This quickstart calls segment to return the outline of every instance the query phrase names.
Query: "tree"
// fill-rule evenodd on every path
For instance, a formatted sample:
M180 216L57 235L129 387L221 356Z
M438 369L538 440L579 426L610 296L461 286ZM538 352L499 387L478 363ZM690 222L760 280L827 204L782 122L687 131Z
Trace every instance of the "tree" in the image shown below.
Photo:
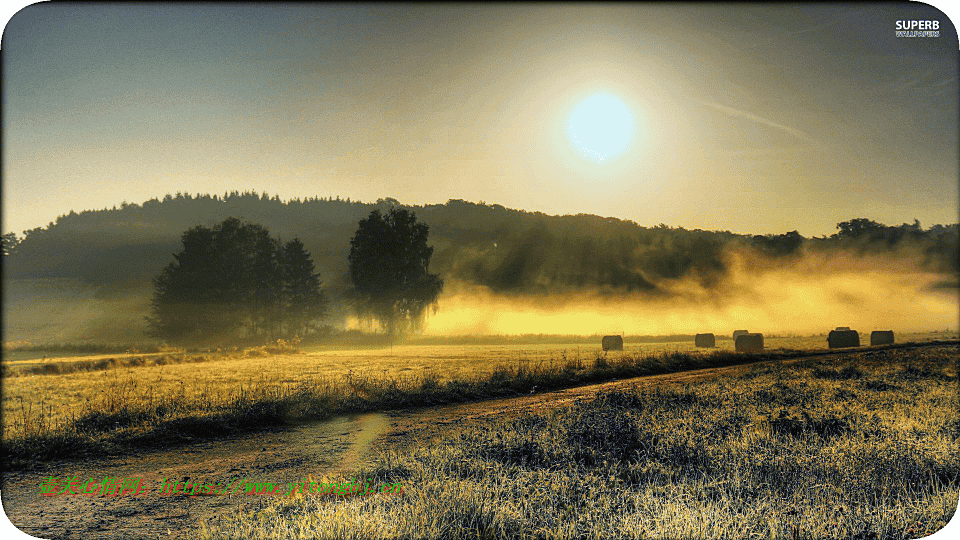
M15 253L17 248L21 241L14 232L10 232L2 235L2 255L5 256L10 255Z
M214 226L213 243L214 256L207 270L217 275L207 280L214 289L210 293L213 300L220 305L218 316L222 322L224 334L236 335L256 315L250 311L254 305L253 298L256 283L254 269L254 263L256 256L256 240L258 236L267 234L264 228L257 224L244 224L239 219L230 217L220 224Z
M279 241L272 239L265 228L257 224L246 224L235 218L229 218L210 229L199 225L183 233L181 241L183 248L154 280L154 294L147 320L152 336L173 341L206 342L239 337L275 337L292 333L303 336L314 328L316 321L326 315L326 301L320 289L320 283L309 254L299 240L294 240L281 249Z
M858 218L836 224L839 231L832 236L842 239L852 239L857 240L861 239L872 240L876 240L883 237L886 226L866 218Z
M367 218L360 221L357 232L350 242L349 265L359 317L376 320L392 336L407 330L417 331L422 327L426 308L436 303L444 282L435 274L429 274L429 264L434 248L427 245L428 226L417 221L414 213L400 208L393 208L385 215L374 209Z
M281 247L279 241L269 237L265 229L257 236L255 242L251 273L252 279L250 287L251 330L255 335L264 336L277 336L281 334L284 314L283 307L283 289L284 285Z
M758 247L767 254L776 257L786 256L797 253L803 243L804 237L797 231L791 231L787 233L779 235L755 235L752 240L753 244Z
M319 274L314 272L314 263L300 240L296 238L284 245L281 256L282 262L283 303L284 317L288 324L288 333L301 336L306 335L315 329L317 321L326 317L328 313L327 301L321 290L322 283L319 279Z
M181 241L183 248L153 281L154 293L151 303L151 312L147 319L150 334L163 339L193 341L213 333L218 333L222 323L214 317L220 306L217 293L221 276L216 270L219 265L213 247L213 230L198 225L182 234Z

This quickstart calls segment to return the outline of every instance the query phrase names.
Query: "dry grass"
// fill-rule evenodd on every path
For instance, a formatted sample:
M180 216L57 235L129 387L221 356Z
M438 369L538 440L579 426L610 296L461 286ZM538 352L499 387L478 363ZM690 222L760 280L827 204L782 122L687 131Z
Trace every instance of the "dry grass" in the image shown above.
M955 511L960 493L960 405L957 382L958 350L953 347L871 350L844 357L838 364L815 358L792 364L761 364L741 374L695 384L666 384L653 390L608 392L564 410L487 425L457 433L402 456L383 456L379 465L358 475L374 482L403 483L403 495L342 498L304 496L271 500L263 510L208 518L201 523L200 538L801 538L901 539L922 537L943 528Z
M47 374L3 378L3 454L14 468L45 460L108 452L118 453L163 441L166 445L208 437L216 437L277 426L290 421L320 419L339 413L465 402L575 386L620 378L744 363L778 357L798 357L805 353L785 350L747 356L720 348L707 352L664 349L654 344L650 355L635 351L608 355L567 354L566 349L536 348L520 350L494 361L494 353L472 346L433 347L435 356L424 359L425 347L389 348L361 351L326 351L310 354L280 354L286 347L269 350L258 348L204 355L164 354L151 362L132 357L125 367L88 365L78 360L49 363L58 369L87 366L91 369L57 374L52 367ZM161 363L172 357L173 363Z
M28 466L35 461L81 456L93 453L118 452L163 441L166 445L207 437L215 437L272 427L296 420L321 419L340 413L464 402L581 385L618 378L736 364L776 357L796 357L805 353L790 350L760 355L744 355L720 349L709 352L666 352L651 355L621 354L586 359L581 356L567 357L565 351L547 360L529 360L520 355L497 365L483 357L461 356L460 361L473 369L466 374L443 364L418 371L401 368L354 371L336 357L309 354L264 356L265 351L211 355L193 364L185 354L181 363L4 378L3 407L3 452L12 467ZM389 348L360 355L368 365L384 366L381 355L388 354ZM325 372L316 364L325 359Z

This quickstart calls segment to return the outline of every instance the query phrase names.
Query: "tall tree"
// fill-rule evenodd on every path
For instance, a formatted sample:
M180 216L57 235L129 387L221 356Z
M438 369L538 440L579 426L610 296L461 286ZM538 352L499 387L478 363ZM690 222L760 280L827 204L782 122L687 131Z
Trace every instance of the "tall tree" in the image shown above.
M392 208L385 216L378 210L373 210L367 218L360 220L357 232L350 242L349 265L359 317L376 319L391 336L409 330L420 330L427 307L436 303L444 282L435 274L429 274L429 263L434 249L427 244L429 230L426 224L417 222L415 214L400 208Z
M215 316L220 310L219 292L221 288L218 258L214 248L214 232L208 228L199 225L182 233L182 250L174 255L174 259L154 279L154 294L151 304L151 312L147 319L151 335L165 339L191 341L198 341L212 333L219 333L223 321Z
M264 228L257 232L255 241L251 275L252 275L249 304L251 312L251 330L255 335L262 336L276 337L280 335L283 317L283 280L282 253L279 241L272 239Z
M321 282L310 255L300 240L296 238L284 245L281 257L282 262L284 318L287 322L288 334L305 336L315 330L318 322L328 314L327 301L321 290Z
M249 322L254 285L253 268L257 232L264 229L259 225L242 223L239 219L230 217L213 228L213 248L215 255L213 263L207 270L217 274L211 281L213 299L220 305L220 315L225 332L235 334Z

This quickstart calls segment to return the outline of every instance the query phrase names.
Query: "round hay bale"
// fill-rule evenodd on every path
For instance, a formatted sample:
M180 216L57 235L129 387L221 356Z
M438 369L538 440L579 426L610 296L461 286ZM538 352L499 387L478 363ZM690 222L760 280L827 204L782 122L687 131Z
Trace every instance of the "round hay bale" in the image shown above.
M748 352L746 353L762 352L764 347L763 337L761 333L746 333L738 336L735 341L735 350L738 352Z
M860 347L859 333L854 330L841 330L837 329L830 332L827 339L829 348L837 348Z
M871 346L879 345L892 344L895 342L894 333L892 330L888 330L884 331L872 331L870 341Z
M622 336L618 335L612 336L604 336L602 339L602 347L604 351L613 350L623 350L623 341Z
M710 348L715 347L715 335L712 333L701 333L695 335L695 346L698 347Z

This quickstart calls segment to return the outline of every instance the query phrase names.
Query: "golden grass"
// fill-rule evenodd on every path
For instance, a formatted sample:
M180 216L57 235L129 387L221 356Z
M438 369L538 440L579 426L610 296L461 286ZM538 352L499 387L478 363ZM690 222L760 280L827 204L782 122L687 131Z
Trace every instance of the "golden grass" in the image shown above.
M63 358L45 362L28 360L4 364L13 376L26 367L49 366L47 373L5 377L3 384L3 426L5 438L32 433L41 425L51 428L68 424L72 419L92 410L113 411L122 403L133 408L152 403L161 398L182 396L181 406L188 409L201 402L229 400L245 391L272 388L282 391L298 386L315 385L341 387L349 393L348 376L399 380L429 377L439 381L462 379L488 375L499 367L525 367L573 362L590 363L602 352L598 347L586 347L581 344L548 344L544 345L454 345L404 346L346 350L333 349L306 353L249 356L235 352L197 354L109 355ZM624 351L608 354L611 359L668 352L705 352L686 343L628 345ZM57 373L57 369L68 371L77 363L111 361L109 369ZM129 365L133 358L144 358L148 361L166 358L163 364ZM805 341L791 340L790 344L811 346L814 340Z
M535 387L542 391L621 377L748 362L763 359L732 354L728 348L696 349L687 343L637 345L625 351L599 356L599 350L557 345L525 345L495 346L457 345L405 346L360 350L327 350L308 353L271 355L264 347L218 354L166 354L142 365L85 371L3 377L3 443L8 457L43 460L109 450L122 452L127 446L147 444L161 435L171 442L261 428L291 420L317 419L343 412L461 402L528 392ZM84 365L77 359L45 364L61 370ZM781 338L796 345L820 345L820 338ZM157 365L163 358L172 363Z
M501 367L559 366L568 362L591 363L603 351L581 344L546 344L542 345L454 345L404 346L346 350L334 349L292 354L261 354L257 348L245 351L200 354L179 352L147 355L107 355L64 358L43 362L32 360L4 363L5 373L16 375L26 368L48 367L46 372L4 377L2 410L4 437L20 435L26 425L59 426L92 409L98 410L120 400L130 406L153 402L164 396L183 396L185 409L197 401L229 399L251 389L272 388L282 391L303 385L345 386L347 376L401 381L428 378L442 381L486 376ZM697 349L691 343L627 344L623 352L611 352L607 356L610 360L672 352L703 353L734 350L730 340L718 340L716 349ZM767 349L825 349L825 336L800 338L769 338ZM106 362L109 369L69 372L72 366L85 362ZM143 365L132 365L135 358L143 358Z
M564 410L484 425L449 435L402 456L384 456L376 467L356 475L374 482L403 482L403 495L348 498L301 496L269 500L265 508L241 514L209 516L200 523L199 538L757 538L917 538L936 532L950 520L960 495L960 396L957 383L958 352L955 346L921 349L869 350L845 357L837 365L815 358L791 364L758 365L738 375L692 384L666 384L651 390L605 392Z

